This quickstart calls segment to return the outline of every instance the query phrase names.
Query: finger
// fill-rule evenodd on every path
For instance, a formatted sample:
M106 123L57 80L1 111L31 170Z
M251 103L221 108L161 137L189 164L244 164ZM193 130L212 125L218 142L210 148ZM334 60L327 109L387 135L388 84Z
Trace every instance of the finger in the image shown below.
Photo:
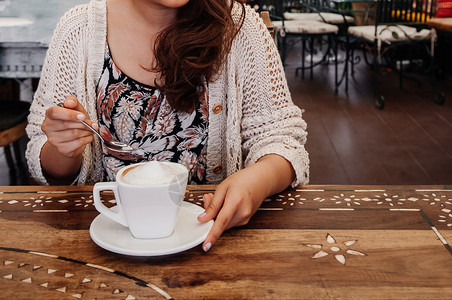
M231 205L230 202L229 205L224 205L214 223L204 242L202 247L205 252L209 251L224 231L230 227L229 225L234 215L237 208L235 205ZM231 202L234 203L236 202Z
M213 219L217 215L221 208L222 208L226 193L227 189L223 188L220 187L222 186L218 186L218 187L214 194L212 198L209 202L207 208L205 205L205 212L201 213L198 217L199 222L206 222Z
M207 209L211 202L213 198L213 193L207 193L209 194L204 194L203 197L203 203L204 209Z

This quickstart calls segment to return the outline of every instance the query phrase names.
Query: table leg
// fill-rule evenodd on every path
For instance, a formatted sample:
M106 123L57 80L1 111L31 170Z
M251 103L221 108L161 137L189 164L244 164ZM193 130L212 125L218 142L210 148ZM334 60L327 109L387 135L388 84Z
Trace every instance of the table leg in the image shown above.
M23 79L16 79L16 80L19 84L19 98L21 101L32 102L34 94L32 82L32 79L30 78L25 78Z

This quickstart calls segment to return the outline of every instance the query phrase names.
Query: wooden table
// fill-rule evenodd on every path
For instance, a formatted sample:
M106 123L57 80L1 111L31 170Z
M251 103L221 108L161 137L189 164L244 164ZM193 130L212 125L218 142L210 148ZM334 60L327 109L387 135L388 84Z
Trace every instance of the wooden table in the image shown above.
M450 32L452 32L452 18L431 18L427 23L430 27L435 28L435 29Z
M26 186L20 187L0 187L0 298L7 299L154 299L200 299L232 298L237 299L313 299L452 299L452 186L307 186L291 189L267 199L248 225L225 232L211 250L205 254L199 246L181 253L159 257L135 257L116 254L102 249L92 242L88 230L91 222L97 214L93 205L91 187L48 187ZM202 194L214 186L188 186L186 201L201 204ZM110 194L105 194L103 200L110 201Z

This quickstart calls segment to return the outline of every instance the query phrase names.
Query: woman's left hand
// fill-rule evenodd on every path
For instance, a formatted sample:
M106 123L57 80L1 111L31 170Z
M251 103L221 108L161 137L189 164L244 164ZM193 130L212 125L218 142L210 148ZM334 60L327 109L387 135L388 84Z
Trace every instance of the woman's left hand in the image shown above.
M231 175L218 185L214 194L204 194L204 204L205 212L198 216L199 222L206 222L216 217L214 224L203 244L203 250L207 252L225 230L235 226L241 226L247 224L262 203L265 198L287 188L294 178L294 172L290 163L282 157L277 155L268 155L263 157L254 164Z

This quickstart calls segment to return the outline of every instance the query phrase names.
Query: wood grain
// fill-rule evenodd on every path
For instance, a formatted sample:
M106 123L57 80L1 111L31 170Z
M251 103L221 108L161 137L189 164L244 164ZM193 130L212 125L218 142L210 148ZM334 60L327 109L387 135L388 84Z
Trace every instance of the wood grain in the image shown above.
M207 254L198 246L178 254L156 257L131 257L110 252L95 245L88 233L90 223L97 214L91 200L91 187L0 187L0 288L5 299L60 299L64 297L71 299L194 299L421 299L447 299L452 297L452 253L448 241L452 240L452 217L448 211L452 206L452 189L448 186L303 186L287 190L266 200L248 225L226 231ZM213 191L215 186L188 186L186 201L201 204L203 193ZM110 193L102 197L108 204L113 198Z

